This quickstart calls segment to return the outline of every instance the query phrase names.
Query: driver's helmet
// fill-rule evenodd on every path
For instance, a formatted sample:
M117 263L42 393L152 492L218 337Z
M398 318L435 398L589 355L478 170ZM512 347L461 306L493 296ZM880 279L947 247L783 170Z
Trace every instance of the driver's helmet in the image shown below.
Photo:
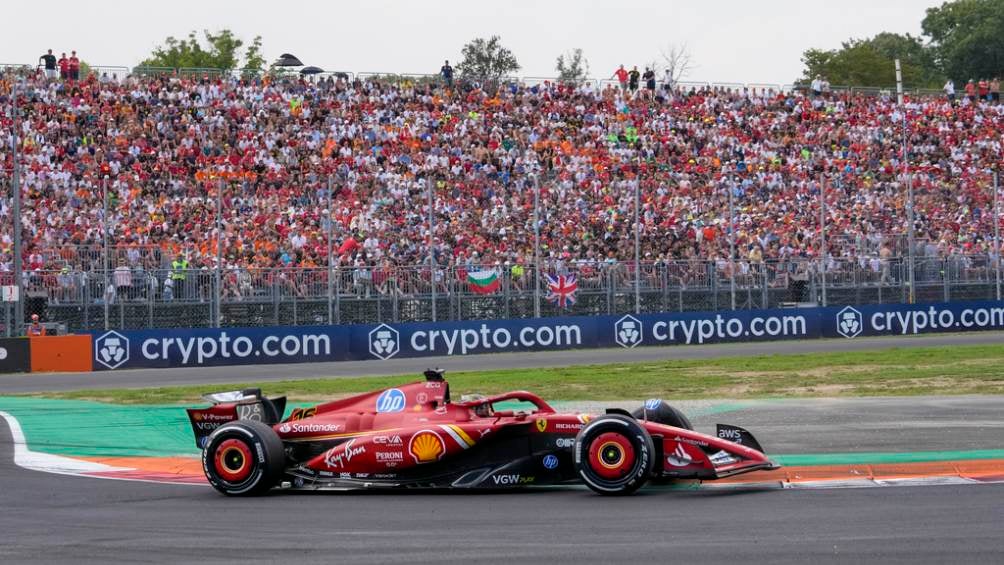
M491 416L492 411L490 403L485 403L473 407L472 410L477 417L487 417ZM461 402L464 403L474 402L488 397L481 394L468 394L461 396Z

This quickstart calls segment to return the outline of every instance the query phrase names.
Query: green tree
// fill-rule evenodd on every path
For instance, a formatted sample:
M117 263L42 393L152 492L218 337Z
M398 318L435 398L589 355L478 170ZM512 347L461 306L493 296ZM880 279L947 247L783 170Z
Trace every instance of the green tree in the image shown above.
M930 47L924 45L919 37L889 33L881 33L872 38L863 40L853 39L843 43L841 49L831 50L810 49L804 52L802 59L804 65L803 76L799 82L806 83L818 76L825 76L832 85L851 86L895 87L895 59L901 59L904 84L908 87L939 88L943 77L938 71L933 52Z
M262 39L260 35L254 38L251 44L246 51L245 56L244 71L251 74L261 74L264 70L266 66L266 61L262 53Z
M922 24L923 33L931 39L937 62L944 74L959 82L971 79L989 78L1004 76L1004 0L956 0L928 10Z
M207 30L203 31L203 43L197 36L195 31L190 32L186 39L179 39L172 36L168 37L163 44L155 48L150 57L141 62L139 66L181 68L209 68L227 70L239 68L239 54L244 42L228 29L224 29L214 34ZM261 36L254 39L246 54L244 67L261 70L265 62L261 52Z
M457 67L463 78L479 81L489 90L495 90L503 77L519 71L521 67L512 52L501 45L501 37L493 36L488 39L476 38L465 45L462 50L462 60Z
M584 57L582 48L576 48L565 54L559 55L556 61L556 71L558 74L558 80L564 82L577 83L588 79L589 71L589 65L588 60Z

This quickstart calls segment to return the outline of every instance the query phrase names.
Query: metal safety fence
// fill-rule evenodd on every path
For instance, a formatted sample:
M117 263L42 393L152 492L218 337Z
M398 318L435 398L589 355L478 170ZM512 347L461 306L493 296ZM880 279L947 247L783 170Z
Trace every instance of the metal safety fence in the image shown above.
M796 260L749 263L699 260L659 262L618 262L554 264L541 263L544 275L575 275L577 288L568 301L560 302L550 291L547 277L542 277L538 294L534 266L457 265L441 266L297 268L275 269L229 268L219 273L210 269L177 271L144 267L142 262L108 271L31 271L23 278L26 317L36 312L46 322L59 323L74 332L107 328L133 329L379 323L531 318L553 316L702 311L731 309L751 309L834 304L881 304L910 302L908 264L902 256L882 260L874 256L850 259L830 259L823 268L818 261ZM988 255L960 255L916 260L916 301L925 302L995 299L999 290L999 263ZM494 273L497 283L481 288L467 276L474 270ZM4 329L9 335L12 313L9 303L4 305ZM12 273L2 273L0 283L11 284Z

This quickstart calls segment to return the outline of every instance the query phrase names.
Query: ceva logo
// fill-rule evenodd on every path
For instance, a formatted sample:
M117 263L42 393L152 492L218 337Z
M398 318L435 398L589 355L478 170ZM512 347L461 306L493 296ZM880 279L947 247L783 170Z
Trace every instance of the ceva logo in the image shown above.
M837 326L837 333L848 339L858 336L863 331L863 317L861 312L852 307L848 306L838 312L836 320Z
M399 332L395 329L385 324L382 324L369 332L369 350L372 355L383 360L389 359L399 353Z
M110 331L97 338L94 342L95 360L109 369L115 369L126 363L129 359L129 339L115 331Z
M643 330L642 323L636 318L630 315L626 315L615 322L614 330L616 343L626 348L632 348L638 345L643 339Z

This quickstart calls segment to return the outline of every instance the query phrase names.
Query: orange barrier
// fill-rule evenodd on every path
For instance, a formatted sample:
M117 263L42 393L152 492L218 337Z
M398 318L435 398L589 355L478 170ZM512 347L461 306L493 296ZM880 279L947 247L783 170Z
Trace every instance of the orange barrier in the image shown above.
M92 335L66 335L58 336L30 337L30 348L31 372L88 372L93 370L92 357Z

